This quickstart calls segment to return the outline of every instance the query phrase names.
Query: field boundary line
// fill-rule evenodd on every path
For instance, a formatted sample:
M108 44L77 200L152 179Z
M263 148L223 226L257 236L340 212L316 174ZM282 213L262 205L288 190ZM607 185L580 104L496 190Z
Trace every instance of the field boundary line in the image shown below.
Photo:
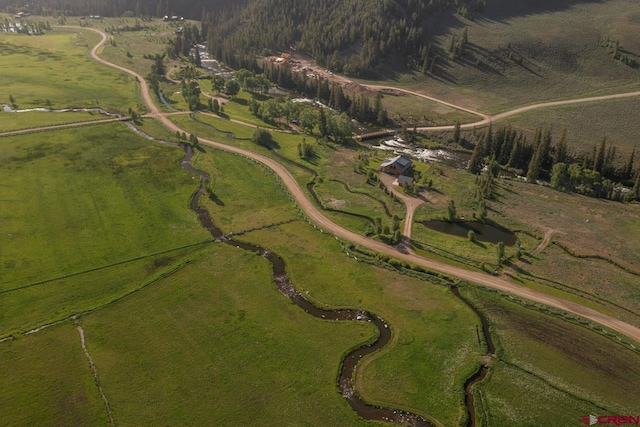
M95 382L102 399L104 402L105 406L110 422L111 426L115 427L115 423L112 414L111 408L107 398L103 391L96 367L90 354L86 346L85 339L84 331L80 324L74 318L74 323L76 326L80 336L81 346L89 363L90 368Z
M167 253L200 245L203 245L214 242L214 240L207 240L195 243L162 251L129 259L117 262L107 265L105 265L57 277L48 279L14 288L4 290L0 290L0 294L12 292L28 288L37 286L51 282L89 273L124 264Z

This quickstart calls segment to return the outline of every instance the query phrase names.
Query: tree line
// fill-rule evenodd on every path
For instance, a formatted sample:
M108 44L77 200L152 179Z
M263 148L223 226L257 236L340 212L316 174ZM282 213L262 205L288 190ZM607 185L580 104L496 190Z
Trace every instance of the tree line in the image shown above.
M519 174L526 176L527 181L535 183L540 180L549 182L552 187L563 190L581 193L589 196L617 200L639 200L640 170L635 169L635 149L625 158L619 155L617 147L607 143L606 136L600 143L594 144L591 151L576 153L569 152L567 145L567 130L563 130L559 138L554 140L551 128L538 128L530 141L522 131L508 126L501 126L494 130L491 124L484 133L479 135L468 166L469 171L475 174L479 174L488 167L495 170L495 165L514 170ZM626 186L633 186L633 190L625 195L622 188Z

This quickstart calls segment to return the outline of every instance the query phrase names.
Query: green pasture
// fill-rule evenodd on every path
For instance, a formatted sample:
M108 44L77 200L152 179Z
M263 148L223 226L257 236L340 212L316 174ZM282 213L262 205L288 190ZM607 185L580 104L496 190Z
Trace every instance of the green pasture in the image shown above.
M233 119L239 120L243 122L248 123L265 128L276 128L273 125L264 121L258 117L253 115L249 110L249 102L251 99L255 99L259 102L264 101L272 97L266 95L258 94L242 90L228 102L223 105L224 111L224 115L226 115Z
M120 425L136 425L141 419L150 424L187 425L203 425L215 420L218 425L308 424L313 425L364 425L337 390L336 380L341 356L351 348L371 339L375 332L370 325L351 322L331 322L315 319L294 305L276 289L272 281L272 270L267 261L255 255L217 243L207 254L170 277L116 304L81 319L87 338L87 345L98 368L103 388L110 401L116 423ZM131 316L142 310L145 316Z
M637 241L640 236L640 205L615 202L562 192L540 185L533 185L515 180L501 180L497 201L489 203L489 218L500 218L500 223L509 229L527 231L541 237L549 230L553 231L552 239L561 243L580 255L599 255L615 261L624 266L635 271L640 261L640 253L637 249Z
M8 367L0 378L2 423L7 426L30 425L107 425L109 421L105 407L97 388L86 357L81 347L79 331L69 322L62 325L54 326L35 334L8 342L0 343L0 360L3 366Z
M106 60L132 70L145 77L150 72L152 60L143 58L144 54L149 55L161 54L165 52L169 40L175 38L176 24L165 23L160 20L155 20L151 22L138 21L142 28L138 31L124 30L128 27L133 28L136 24L136 19L130 18L126 19L111 19L101 25L103 31L106 27L111 30L108 34L109 39L99 55ZM170 67L175 62L166 60Z
M475 395L482 400L483 412L489 425L511 425L513 420L520 420L518 425L569 425L586 413L601 414L631 413L637 406L637 396L635 391L640 383L640 354L620 345L616 339L611 339L581 327L531 309L527 309L495 294L472 287L464 287L464 294L477 304L489 319L498 347L498 358L492 362L491 375L476 388ZM546 408L542 412L536 408Z
M201 204L207 207L212 214L212 218L215 224L225 233L235 233L252 228L257 228L270 225L278 222L296 220L301 218L296 210L293 202L289 200L288 192L277 184L276 178L271 171L239 156L220 150L215 150L209 147L204 147L205 153L198 153L193 163L195 167L205 171L210 174L210 184L211 192L201 198ZM230 209L235 213L229 215Z
M342 211L366 216L373 219L380 218L384 226L392 227L392 220L386 216L383 206L379 203L364 195L350 193L339 183L332 181L325 181L315 185L314 189L325 208L337 211ZM340 217L340 215L334 215L334 217Z
M3 219L4 230L0 238L3 271L0 290L5 291L173 249L203 241L211 237L200 226L195 216L188 208L188 201L197 184L196 177L179 169L183 151L151 142L132 133L123 124L105 124L98 126L3 138L0 145L1 160L0 215ZM122 292L130 284L118 282L93 288L82 287L75 289L69 281L63 280L37 289L31 288L3 295L3 333L7 323L16 327L24 323L30 325L36 320L51 320L75 310L86 309ZM44 292L61 304L46 305L44 300L35 303L44 310L24 311L23 316L15 317L6 314L36 300L39 292ZM63 291L58 295L54 290L59 287L79 293L65 304ZM85 293L87 300L77 301Z
M75 31L64 29L56 29L42 36L35 36L0 33L0 50L3 60L0 66L0 87L3 87L3 98L0 103L11 104L9 96L13 96L16 106L20 109L43 107L61 108L76 107L100 108L125 113L131 108L137 108L135 83L128 75L92 61L87 53L100 39L98 35L87 30Z
M363 373L363 395L375 402L405 406L437 418L447 425L463 416L461 385L474 368L476 359L481 353L481 349L474 349L476 316L457 301L444 288L354 261L340 252L339 245L333 237L319 233L300 220L288 224L250 232L239 237L243 241L259 244L282 256L286 263L288 273L294 285L308 298L320 306L361 308L370 310L389 321L401 345L396 344L377 359L369 361ZM196 165L212 174L213 189L219 202L207 201L206 205L217 224L231 223L230 228L241 228L245 217L274 210L265 205L266 201L275 207L280 205L281 189L272 179L264 178L264 184L258 184L252 174L263 176L261 169L242 159L216 150L206 155L200 154ZM275 213L268 215L268 220L251 220L256 227L265 222L287 221L295 211L290 203L289 214ZM388 376L378 375L378 366L384 366L384 372L403 376L404 386L398 390ZM245 174L234 178L231 172L238 167L244 168ZM233 179L235 183L233 193L226 183ZM424 346L424 342L434 342L433 348ZM443 369L452 374L442 376ZM438 404L428 405L435 398Z
M108 118L96 112L87 112L79 111L77 112L61 112L57 113L47 112L22 112L18 113L6 112L0 112L0 132L46 126L97 120L102 120Z
M462 384L475 368L482 351L477 345L475 326L478 321L474 314L451 295L447 288L397 274L397 273L356 261L340 252L339 243L332 237L298 222L253 232L241 237L248 241L267 246L285 260L292 283L309 299L319 306L359 308L369 310L387 320L394 333L391 346L365 360L357 374L358 392L368 401L377 404L408 408L424 415L434 417L445 425L454 425L464 418Z
M187 115L179 115L171 116L171 120L186 131L203 138L247 149L270 157L274 157L267 149L256 144L251 141L255 128L230 121L211 114L197 114L198 120L213 127L209 127L193 120ZM282 155L298 163L313 167L303 160L298 158L297 144L301 142L304 136L276 132L272 132L275 149ZM311 179L309 172L285 162L282 164L287 167L302 187Z

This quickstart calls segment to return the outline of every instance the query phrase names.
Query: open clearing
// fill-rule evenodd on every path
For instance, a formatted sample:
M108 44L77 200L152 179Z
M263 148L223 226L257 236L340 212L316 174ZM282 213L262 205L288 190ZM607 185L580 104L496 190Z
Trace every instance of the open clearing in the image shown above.
M99 107L109 111L127 112L129 107L138 109L135 84L131 78L119 72L96 63L87 56L88 49L101 39L93 32L88 30L78 31L63 29L56 29L43 36L35 36L0 33L0 53L3 59L0 65L0 85L3 89L3 99L0 99L1 104L10 104L9 95L13 97L18 108L22 109L42 107L63 108L92 108Z

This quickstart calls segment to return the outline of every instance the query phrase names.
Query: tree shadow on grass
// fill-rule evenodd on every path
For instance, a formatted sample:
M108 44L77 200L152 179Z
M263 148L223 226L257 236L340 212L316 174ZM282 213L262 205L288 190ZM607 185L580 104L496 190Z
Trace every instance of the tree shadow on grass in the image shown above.
M208 195L209 195L209 199L217 205L220 206L225 206L225 203L220 199L218 197L214 192L209 192Z

